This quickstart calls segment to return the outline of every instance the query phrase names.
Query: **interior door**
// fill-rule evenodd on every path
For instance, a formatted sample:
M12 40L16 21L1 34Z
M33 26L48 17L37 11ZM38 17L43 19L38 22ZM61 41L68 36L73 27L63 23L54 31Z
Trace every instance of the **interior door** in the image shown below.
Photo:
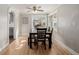
M22 21L22 35L29 35L31 25L30 27L30 15L23 15L21 21L22 19L21 23Z

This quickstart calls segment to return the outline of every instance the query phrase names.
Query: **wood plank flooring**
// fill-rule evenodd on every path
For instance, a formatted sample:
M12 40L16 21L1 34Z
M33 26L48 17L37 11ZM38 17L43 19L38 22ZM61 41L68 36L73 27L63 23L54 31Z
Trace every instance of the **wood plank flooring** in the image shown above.
M50 49L47 48L46 50L42 49L45 48L41 45L39 45L39 49L34 49L36 48L31 49L28 47L27 38L28 37L23 36L21 37L20 37L12 42L7 48L4 48L6 49L1 52L3 52L2 55L71 55L71 53L66 49L62 47L58 44L59 43L54 40L53 45L52 43L52 48Z

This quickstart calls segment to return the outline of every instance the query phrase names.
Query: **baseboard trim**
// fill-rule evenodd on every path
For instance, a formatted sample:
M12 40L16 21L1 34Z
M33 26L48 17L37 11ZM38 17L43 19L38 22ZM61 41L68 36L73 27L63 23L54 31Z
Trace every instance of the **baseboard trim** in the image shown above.
M60 45L66 49L73 55L79 55L79 53L76 52L67 46L62 42L56 39L55 39Z
M6 45L5 43L5 47L4 45L0 50L0 52L4 49L10 44L8 42Z

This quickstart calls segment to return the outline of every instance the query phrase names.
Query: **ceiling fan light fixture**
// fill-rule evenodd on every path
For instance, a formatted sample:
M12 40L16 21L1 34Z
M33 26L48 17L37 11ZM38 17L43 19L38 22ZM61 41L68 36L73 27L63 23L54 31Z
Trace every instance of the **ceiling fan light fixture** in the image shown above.
M37 13L39 11L32 11L33 14Z
M30 12L34 13L41 12L45 11L41 9L40 10L41 6L34 6L31 8L27 8L33 11Z

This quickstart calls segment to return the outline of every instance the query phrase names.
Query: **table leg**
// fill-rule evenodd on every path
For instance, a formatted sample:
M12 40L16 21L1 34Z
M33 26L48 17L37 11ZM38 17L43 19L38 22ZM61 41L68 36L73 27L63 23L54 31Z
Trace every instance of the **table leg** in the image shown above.
M49 48L51 48L51 42L49 42Z
M32 41L30 37L30 43L29 41L30 45L30 48L32 48Z
M50 34L49 43L49 50L51 47L51 36Z

